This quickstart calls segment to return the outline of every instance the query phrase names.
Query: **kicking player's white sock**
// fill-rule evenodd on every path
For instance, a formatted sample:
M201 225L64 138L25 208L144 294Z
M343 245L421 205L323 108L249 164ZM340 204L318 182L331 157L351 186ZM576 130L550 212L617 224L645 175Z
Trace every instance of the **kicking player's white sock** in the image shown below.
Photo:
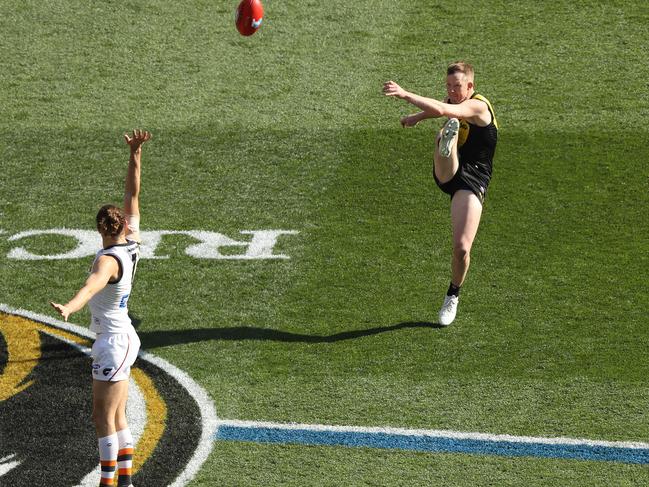
M116 468L118 452L118 439L117 434L113 434L98 439L100 458L101 473L100 486L112 486Z
M126 428L117 432L116 434L118 439L119 449L117 458L118 472L118 487L128 487L131 485L132 463L134 448L133 438L130 429Z

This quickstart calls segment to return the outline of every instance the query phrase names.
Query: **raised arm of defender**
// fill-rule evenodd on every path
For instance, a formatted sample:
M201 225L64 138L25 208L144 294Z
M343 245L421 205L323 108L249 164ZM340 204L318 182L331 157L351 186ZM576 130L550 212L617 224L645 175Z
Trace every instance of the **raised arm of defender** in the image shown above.
M124 134L125 141L130 147L130 154L125 186L125 190L123 208L127 219L129 230L127 235L130 240L140 241L139 230L139 221L140 217L139 200L141 172L141 157L142 145L147 141L151 139L151 134L147 131L135 129L129 137L129 134Z

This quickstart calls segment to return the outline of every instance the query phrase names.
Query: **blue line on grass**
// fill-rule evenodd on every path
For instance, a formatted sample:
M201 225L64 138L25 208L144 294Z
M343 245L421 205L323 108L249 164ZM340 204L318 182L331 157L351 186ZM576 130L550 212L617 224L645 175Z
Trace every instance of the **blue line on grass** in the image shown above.
M614 447L598 445L560 443L554 444L528 442L500 441L473 439L462 439L439 436L410 435L375 432L340 431L315 431L304 429L287 429L257 426L251 427L220 425L214 439L228 441L245 441L263 443L272 443L361 447L447 453L460 453L517 457L522 456L616 462L634 464L649 464L649 448Z

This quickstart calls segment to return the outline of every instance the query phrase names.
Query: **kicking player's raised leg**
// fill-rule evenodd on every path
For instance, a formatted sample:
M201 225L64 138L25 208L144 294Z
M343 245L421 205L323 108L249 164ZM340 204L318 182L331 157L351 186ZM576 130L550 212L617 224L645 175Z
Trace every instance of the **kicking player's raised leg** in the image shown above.
M434 174L441 185L451 180L458 170L459 166L459 161L457 151L457 136L459 132L459 121L455 118L450 118L439 132L436 138L436 147L434 155Z

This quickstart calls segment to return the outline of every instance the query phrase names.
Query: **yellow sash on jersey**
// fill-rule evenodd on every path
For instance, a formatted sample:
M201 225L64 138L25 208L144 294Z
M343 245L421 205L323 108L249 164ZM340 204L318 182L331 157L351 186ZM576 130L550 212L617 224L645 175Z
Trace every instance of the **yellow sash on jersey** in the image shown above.
M493 122L497 129L499 128L498 125L495 115L495 113L491 104L484 96L478 94L474 94L472 97L473 99L477 99L482 101L486 103L490 112L492 116Z
M458 137L458 147L461 147L466 141L468 137L470 129L469 123L463 119L459 119L460 125ZM498 130L498 125L493 108L490 102L483 96L478 94L474 94L471 98L473 99L477 99L486 103L491 114L493 122Z
M467 121L463 119L459 119L460 125L458 135L458 140L457 144L458 148L463 146L467 139L469 134L470 128L470 127Z

